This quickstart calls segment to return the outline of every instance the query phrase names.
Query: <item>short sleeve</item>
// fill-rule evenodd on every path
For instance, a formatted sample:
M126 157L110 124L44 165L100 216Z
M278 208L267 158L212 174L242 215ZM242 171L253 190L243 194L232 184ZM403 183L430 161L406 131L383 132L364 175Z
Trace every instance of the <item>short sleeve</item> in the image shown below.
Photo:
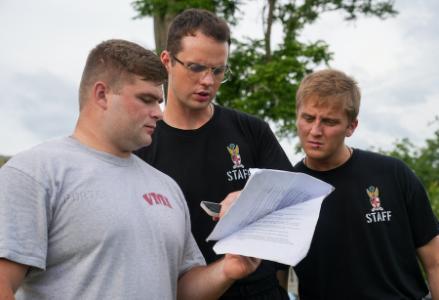
M202 266L206 265L204 258L196 243L194 238L192 234L189 232L188 236L186 239L182 264L180 265L179 272L179 276L180 276L192 268L198 266Z
M38 182L27 174L11 166L5 165L0 170L0 257L19 263L43 269L45 269L47 250L48 233L47 202L47 190Z
M178 269L179 277L192 268L198 266L202 266L206 265L205 260L196 242L191 231L191 226L189 210L186 201L180 188L175 183L176 189L182 204L182 209L184 209L185 219L185 228L183 229L185 237L182 259Z
M437 235L439 234L438 221L432 210L431 205L426 190L417 176L405 164L401 163L403 170L399 171L404 177L404 183L407 188L406 193L408 215L410 219L410 222L415 245L418 248L426 244Z
M289 171L293 171L293 167L286 154L272 131L266 122L262 122L263 125L260 137L258 139L259 148L258 151L258 163L260 166L260 168L265 168L282 170Z

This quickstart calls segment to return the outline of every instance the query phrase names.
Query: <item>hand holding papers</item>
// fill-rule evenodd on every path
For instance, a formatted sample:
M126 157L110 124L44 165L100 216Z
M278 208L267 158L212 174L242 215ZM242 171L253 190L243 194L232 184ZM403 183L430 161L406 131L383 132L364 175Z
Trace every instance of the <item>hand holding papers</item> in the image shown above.
M296 265L308 252L323 200L333 189L332 186L311 176L301 173L264 169L250 169L251 176L238 198L223 218L217 224L207 240L218 240L213 249L218 254L231 253L274 261L289 265Z

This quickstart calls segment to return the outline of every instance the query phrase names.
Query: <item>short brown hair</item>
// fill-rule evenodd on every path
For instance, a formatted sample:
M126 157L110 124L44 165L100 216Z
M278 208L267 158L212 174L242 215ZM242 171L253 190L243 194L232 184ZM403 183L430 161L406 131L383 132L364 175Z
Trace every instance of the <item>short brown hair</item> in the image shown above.
M314 96L318 97L319 101L327 101L325 102L338 101L344 103L345 109L348 117L351 122L358 117L360 105L361 94L357 82L351 77L340 71L332 69L326 69L309 74L304 78L300 84L296 94L296 112L297 112L301 104L310 97Z
M98 44L89 54L83 72L79 89L79 103L81 109L86 99L86 94L88 90L96 81L101 80L105 81L111 89L118 90L122 84L131 80L133 75L141 76L143 80L155 82L159 84L163 83L167 78L167 72L159 57L151 51L146 49L135 43L124 40L115 39L111 39Z
M188 9L176 16L176 17L172 22L168 30L166 50L175 55L181 51L181 40L186 36L194 36L198 30L205 35L219 42L227 42L229 46L231 42L230 35L230 30L226 22L208 10L200 9Z

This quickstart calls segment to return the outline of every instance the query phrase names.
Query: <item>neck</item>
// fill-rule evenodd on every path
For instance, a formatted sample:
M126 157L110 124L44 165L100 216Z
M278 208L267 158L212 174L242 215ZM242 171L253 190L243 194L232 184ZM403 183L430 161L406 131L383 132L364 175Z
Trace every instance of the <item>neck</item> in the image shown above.
M80 116L72 136L74 138L82 144L95 150L103 152L114 155L120 157L125 158L130 156L131 152L119 151L109 143L106 140L96 129L96 126L82 120Z
M214 105L210 102L208 106L198 109L184 107L172 101L169 101L166 106L164 110L163 116L163 120L169 125L176 128L188 130L198 129L208 122L212 117L214 113Z
M332 159L317 159L311 158L307 155L303 160L304 165L310 169L317 171L328 171L336 168L342 165L348 161L352 155L353 149L347 146L344 146L343 150L339 156Z

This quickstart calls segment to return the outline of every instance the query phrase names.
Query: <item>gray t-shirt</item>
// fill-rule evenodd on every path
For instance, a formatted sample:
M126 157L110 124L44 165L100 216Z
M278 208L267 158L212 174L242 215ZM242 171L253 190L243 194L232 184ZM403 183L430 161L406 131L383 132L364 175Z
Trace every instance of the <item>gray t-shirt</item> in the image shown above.
M73 138L66 137L41 144L28 151L18 154L0 169L0 257L30 266L29 271L16 295L18 299L176 299L177 278L192 267L206 264L191 234L189 215L185 199L176 183L169 177L132 155L128 158L120 158L85 147Z

